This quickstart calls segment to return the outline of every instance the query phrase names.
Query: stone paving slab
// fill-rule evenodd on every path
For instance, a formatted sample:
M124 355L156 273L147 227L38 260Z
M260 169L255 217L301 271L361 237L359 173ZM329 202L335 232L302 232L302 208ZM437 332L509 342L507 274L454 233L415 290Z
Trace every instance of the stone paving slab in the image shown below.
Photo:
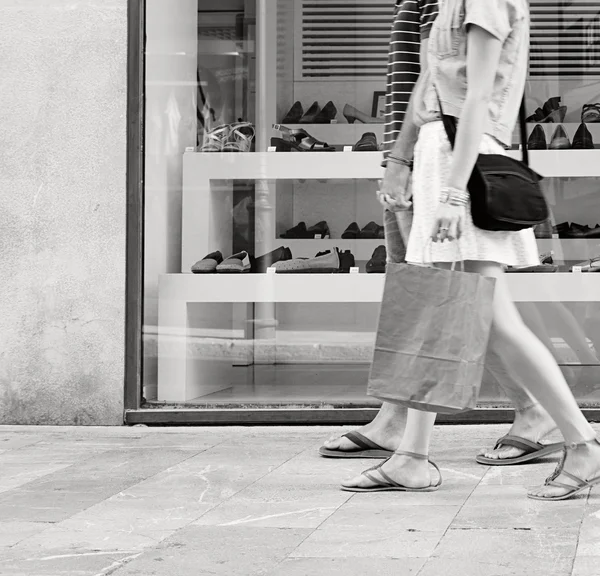
M234 576L357 575L434 576L600 576L600 488L569 502L545 503L526 499L526 487L540 483L554 469L559 455L534 464L516 467L483 467L474 462L475 454L507 432L508 426L439 426L433 434L432 457L442 470L444 484L437 493L355 494L339 491L339 482L375 464L371 459L336 460L320 458L316 452L323 439L348 431L345 427L195 428L96 428L0 427L0 576L186 576L223 575Z

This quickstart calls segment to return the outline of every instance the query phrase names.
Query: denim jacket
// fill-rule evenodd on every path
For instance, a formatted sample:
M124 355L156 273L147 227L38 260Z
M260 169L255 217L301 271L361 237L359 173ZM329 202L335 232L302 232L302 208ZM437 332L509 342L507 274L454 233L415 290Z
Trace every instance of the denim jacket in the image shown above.
M418 126L440 119L438 93L445 113L460 118L467 92L466 56L467 48L467 27L472 24L478 25L502 42L502 51L489 104L489 113L484 131L495 138L507 147L511 145L512 136L524 90L527 73L529 45L529 10L527 0L444 0L439 15L433 26L429 40L428 71L420 88L421 93L415 94L415 115Z

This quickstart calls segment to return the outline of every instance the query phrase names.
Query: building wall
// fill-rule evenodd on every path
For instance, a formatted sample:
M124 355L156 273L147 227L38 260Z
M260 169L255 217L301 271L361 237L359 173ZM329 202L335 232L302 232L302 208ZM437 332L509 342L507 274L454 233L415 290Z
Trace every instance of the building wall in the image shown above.
M115 425L122 423L123 393L126 190L126 112L127 0L3 0L0 4L0 60L2 64L0 108L0 423L38 424Z

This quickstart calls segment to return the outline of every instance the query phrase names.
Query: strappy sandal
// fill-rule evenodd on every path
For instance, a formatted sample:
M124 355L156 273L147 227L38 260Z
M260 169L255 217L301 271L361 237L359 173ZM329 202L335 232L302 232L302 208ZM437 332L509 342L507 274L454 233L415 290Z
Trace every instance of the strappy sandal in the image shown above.
M565 494L558 496L547 497L528 494L529 498L537 500L550 501L559 501L566 500L581 493L585 490L594 486L600 483L600 475L588 480L584 480L568 472L564 471L564 466L566 459L567 451L577 449L577 447L586 445L595 442L600 445L600 442L597 437L589 441L578 443L573 443L564 447L563 456L561 461L552 475L546 479L544 485L562 488L568 490ZM566 484L556 480L561 474L576 483L573 485Z
M231 129L230 125L220 125L203 135L203 144L199 151L204 152L222 152L224 146L229 140Z
M428 486L419 488L407 487L396 482L392 479L381 469L391 458L386 459L384 462L365 471L362 474L372 481L375 485L369 488L349 487L341 486L342 491L366 493L367 492L386 492L390 491L407 492L430 492L437 491L442 484L442 476L439 467L425 455L422 454L398 450L394 454L408 456L422 460L427 460L438 472L439 478L437 482ZM372 475L371 472L376 472L380 474L384 481Z
M388 458L393 455L393 451L384 448L372 441L361 433L354 431L341 436L347 438L355 444L356 448L351 450L329 449L324 446L319 448L319 455L330 458L368 458L379 459Z
M241 122L230 125L228 140L223 146L223 152L251 152L255 138L255 129L252 123L246 122Z
M275 147L277 152L288 152L292 151L309 152L336 152L335 147L329 146L326 142L320 141L315 138L303 129L290 129L285 126L276 124L272 127L283 134L283 138L271 138L271 146Z
M496 459L488 458L482 455L476 457L476 461L481 464L492 466L502 466L522 464L558 452L564 448L564 442L549 444L543 444L531 441L517 436L507 435L497 440L494 450L504 446L512 446L524 451L524 454L518 457L510 458L500 458Z
M590 104L586 104L582 106L581 121L584 123L596 123L600 122L600 103L594 103Z

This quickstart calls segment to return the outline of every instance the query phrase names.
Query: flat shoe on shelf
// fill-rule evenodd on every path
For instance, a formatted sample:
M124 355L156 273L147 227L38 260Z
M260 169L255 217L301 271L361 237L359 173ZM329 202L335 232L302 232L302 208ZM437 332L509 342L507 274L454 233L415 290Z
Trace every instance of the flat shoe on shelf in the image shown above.
M280 238L285 239L307 239L311 238L306 226L306 223L302 221L295 226L288 230L284 233L280 234Z
M281 246L273 251L260 257L256 258L254 268L257 273L265 273L267 269L277 262L291 260L292 256L291 250L287 247Z
M342 239L357 239L360 234L360 229L357 223L353 221L342 234Z
M372 220L360 231L359 239L379 239L379 230L380 226Z
M195 263L191 268L192 273L197 274L204 274L215 273L218 265L223 261L223 257L221 251L216 251L211 253L206 256L201 260Z
M373 151L378 151L379 149L375 133L371 132L366 132L368 133L364 133L360 140L353 145L353 151L366 151L364 152Z
M541 458L560 451L564 448L564 442L560 442L551 444L543 444L531 441L521 437L510 435L506 435L498 440L493 450L503 446L508 446L515 447L524 451L523 455L513 458L500 458L496 459L488 458L482 455L476 457L477 462L484 465L495 466L504 466L521 464Z
M386 269L387 259L387 251L385 245L379 245L374 251L371 258L367 263L366 268L366 273L385 273Z
M342 435L350 440L356 445L356 449L349 450L329 449L323 446L319 448L319 454L324 457L330 458L347 459L368 458L379 459L388 458L393 455L393 451L384 448L372 441L365 436L355 431Z
M294 274L317 273L335 273L339 272L340 266L340 261L337 249L332 252L328 251L324 253L319 254L313 258L304 259L302 258L295 258L291 260L275 263L273 267L275 268L277 274Z
M316 238L325 239L326 237L330 237L330 232L329 227L326 221L322 221L308 228L307 233L308 238Z
M246 251L242 251L231 256L218 265L216 269L217 273L225 274L230 273L245 273L250 272L252 265L250 257Z

